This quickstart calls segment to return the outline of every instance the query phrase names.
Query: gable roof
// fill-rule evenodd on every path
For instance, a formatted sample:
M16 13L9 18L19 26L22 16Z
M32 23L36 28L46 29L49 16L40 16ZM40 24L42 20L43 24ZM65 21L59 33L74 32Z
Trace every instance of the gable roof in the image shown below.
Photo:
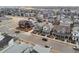
M65 32L70 32L70 28L71 27L67 26L56 25L52 28L55 30L60 32L64 31Z

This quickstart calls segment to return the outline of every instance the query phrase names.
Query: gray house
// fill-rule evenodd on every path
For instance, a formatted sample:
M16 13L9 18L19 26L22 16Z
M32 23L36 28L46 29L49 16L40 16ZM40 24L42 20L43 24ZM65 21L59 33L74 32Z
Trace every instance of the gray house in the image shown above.
M13 45L14 40L12 39L14 38L8 35L0 35L0 48L3 48L5 46L10 45L8 46ZM10 42L11 42L11 43L10 44Z

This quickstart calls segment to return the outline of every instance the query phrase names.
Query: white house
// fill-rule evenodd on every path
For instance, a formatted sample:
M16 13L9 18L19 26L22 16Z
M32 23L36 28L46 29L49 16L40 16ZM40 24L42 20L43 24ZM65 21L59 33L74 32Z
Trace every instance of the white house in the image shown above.
M72 33L72 39L76 41L76 46L79 47L79 27L75 27L71 30L73 30Z
M50 31L52 30L53 26L52 24L47 22L43 27L43 31L42 29L43 34L48 35L50 35Z

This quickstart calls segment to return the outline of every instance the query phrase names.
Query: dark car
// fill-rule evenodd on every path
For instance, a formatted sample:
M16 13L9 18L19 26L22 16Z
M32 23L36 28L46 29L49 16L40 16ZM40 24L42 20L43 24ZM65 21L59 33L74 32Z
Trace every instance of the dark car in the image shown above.
M1 19L0 22L2 22Z
M44 38L41 39L44 41L48 41L48 39Z
M57 37L54 39L59 39Z
M20 31L15 31L15 33L20 33Z
M47 48L49 48L49 46L47 45L44 46Z

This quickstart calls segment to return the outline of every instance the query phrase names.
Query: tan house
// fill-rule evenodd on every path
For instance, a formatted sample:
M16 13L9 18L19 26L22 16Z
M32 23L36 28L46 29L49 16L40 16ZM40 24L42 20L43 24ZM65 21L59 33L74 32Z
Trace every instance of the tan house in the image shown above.
M66 38L67 36L68 40L71 35L71 28L67 26L62 26L64 25L60 26L62 25L54 25L52 32L52 35L59 36L57 37L62 37Z

